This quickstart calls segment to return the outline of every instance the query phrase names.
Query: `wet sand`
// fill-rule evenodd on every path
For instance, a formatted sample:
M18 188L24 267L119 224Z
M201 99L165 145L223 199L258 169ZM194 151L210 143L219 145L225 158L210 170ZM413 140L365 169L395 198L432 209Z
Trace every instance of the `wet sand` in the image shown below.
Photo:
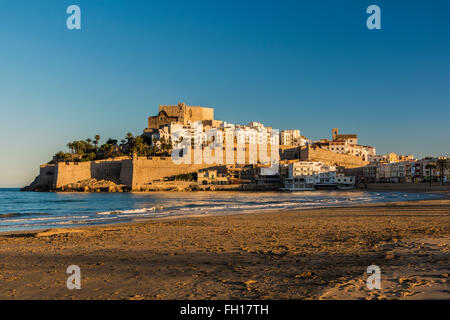
M202 217L86 228L54 230L46 232L24 232L0 235L0 299L435 299L449 299L450 198L445 191L446 197L441 199L279 212L230 215L226 216ZM367 267L374 264L381 268L381 290L370 290L366 288ZM66 286L68 265L78 265L81 269L81 290L69 290Z

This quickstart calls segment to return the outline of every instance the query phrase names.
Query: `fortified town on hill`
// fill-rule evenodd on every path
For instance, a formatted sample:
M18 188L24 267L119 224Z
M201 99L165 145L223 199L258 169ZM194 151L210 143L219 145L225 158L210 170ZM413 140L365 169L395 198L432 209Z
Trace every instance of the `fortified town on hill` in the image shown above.
M449 159L428 158L417 161L412 155L402 156L393 153L377 156L375 147L358 144L357 134L340 134L337 128L332 128L332 140L324 139L313 141L300 134L298 129L283 130L279 131L257 122L251 122L246 125L232 124L214 118L214 109L209 107L189 106L184 103L174 105L160 105L158 115L148 117L148 124L141 136L134 137L131 133L119 144L117 140L111 139L99 147L100 136L90 139L68 143L71 153L59 152L50 163L40 166L40 173L33 183L22 190L41 191L111 191L194 190L284 190L288 191L309 190L325 188L350 189L357 183L388 181L393 182L415 182L430 179L445 181L449 179L449 168L439 169L439 165L431 166ZM198 147L206 148L212 143L209 133L212 129L226 141L231 141L232 149L231 154L211 153L219 160L214 163L194 160L194 152L189 153L191 162L175 163L171 156L174 146L181 141L172 141L174 133L182 130L192 137L191 151ZM268 164L260 160L261 147L272 155L276 155L276 171L267 171ZM255 159L252 154L252 148L256 144L258 152ZM272 168L274 158L270 158Z

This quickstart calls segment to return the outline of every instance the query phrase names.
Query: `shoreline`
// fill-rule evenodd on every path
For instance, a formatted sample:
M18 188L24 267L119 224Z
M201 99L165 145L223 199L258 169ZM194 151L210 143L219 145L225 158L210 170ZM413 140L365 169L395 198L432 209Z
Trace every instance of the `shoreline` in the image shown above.
M99 181L99 186L96 187L76 186L78 184L73 184L57 189L30 189L30 186L18 188L21 192L35 192L78 193L141 193L164 192L209 192L213 191L232 192L287 192L280 190L280 184L274 184L260 185L256 184L238 185L200 185L194 182L178 181L176 183L167 181L153 184L140 186L133 188L115 185L109 185L110 181ZM357 185L352 189L328 189L332 191L374 191L397 192L434 193L440 193L450 191L450 184L441 185L435 182L430 188L428 183L425 182L421 183L369 183L365 186L361 185ZM327 190L316 190L314 191L325 191Z
M70 229L98 228L111 226L124 225L132 225L138 223L165 221L171 221L181 219L188 219L200 217L215 217L237 215L261 214L253 210L244 211L224 212L217 214L195 215L195 214L183 216L173 216L153 218L151 217L148 218L138 217L131 218L131 221L121 222L97 223L89 225L65 225L45 228L17 230L13 231L0 231L0 236L11 234L23 234L21 233L33 234L49 230L61 229L65 230ZM450 191L415 192L409 191L405 193L420 194L429 194L438 196L441 198L433 199L413 199L401 201L365 203L323 206L318 206L314 208L302 208L294 209L290 208L280 209L266 209L261 212L266 213L287 212L300 213L306 210L314 210L342 208L364 207L400 204L404 202L411 202L429 200L437 200L450 199ZM351 190L315 190L318 191L330 191L353 192L360 192L364 191L369 192L396 192L394 191L353 189ZM167 191L150 191L148 192L134 192L138 194L143 194L147 193L152 194L156 192L169 192ZM278 192L283 193L283 191L252 191L257 193L274 192ZM215 191L196 191L199 192L217 192ZM228 192L236 192L234 189ZM181 191L189 193L193 191ZM401 193L406 191L397 191ZM81 193L79 192L70 192L72 193ZM68 192L61 192L64 193L70 193ZM219 190L224 191L228 190Z
M118 224L41 232L20 232L12 234L0 234L0 276L4 289L0 294L0 299L425 299L432 298L449 299L448 285L450 238L450 199L448 195L438 199L360 205L221 216L195 217ZM372 264L380 265L383 281L381 290L370 291L365 287L366 267ZM82 290L68 290L65 285L67 265L79 265L82 271Z

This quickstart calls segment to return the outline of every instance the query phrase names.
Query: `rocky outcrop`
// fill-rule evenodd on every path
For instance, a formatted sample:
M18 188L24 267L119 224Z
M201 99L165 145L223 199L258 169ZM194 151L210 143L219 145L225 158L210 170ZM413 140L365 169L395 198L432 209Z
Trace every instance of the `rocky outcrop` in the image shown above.
M40 166L40 173L30 185L25 187L20 190L23 191L36 191L47 192L53 190L55 186L56 170L56 165L52 164L45 164Z
M120 192L129 191L130 188L125 185L109 180L88 179L72 183L71 183L56 189L55 191L72 192Z

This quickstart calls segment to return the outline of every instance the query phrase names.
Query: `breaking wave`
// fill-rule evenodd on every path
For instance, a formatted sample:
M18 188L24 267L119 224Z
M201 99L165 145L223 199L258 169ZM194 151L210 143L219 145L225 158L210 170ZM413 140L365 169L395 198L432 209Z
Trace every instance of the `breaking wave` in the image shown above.
M85 225L107 224L144 219L154 219L212 215L222 215L249 212L264 212L272 210L297 210L331 206L345 206L359 204L427 199L439 196L431 194L407 193L402 192L332 191L298 192L291 193L269 192L217 192L177 193L169 192L137 194L130 193L88 194L22 193L17 190L3 190L0 194L0 231L7 231L26 230L56 227L65 227Z

